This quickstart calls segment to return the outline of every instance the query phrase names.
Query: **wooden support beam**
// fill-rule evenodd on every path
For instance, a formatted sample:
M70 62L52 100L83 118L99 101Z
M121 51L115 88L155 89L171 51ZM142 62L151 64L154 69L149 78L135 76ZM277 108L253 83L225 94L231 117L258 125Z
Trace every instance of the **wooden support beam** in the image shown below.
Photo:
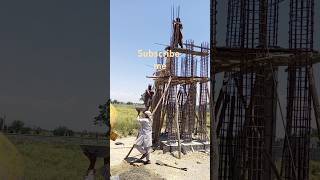
M316 123L318 132L318 136L320 140L320 118L320 105L316 88L314 76L312 67L311 66L308 72L309 74L309 79L310 91L312 98L313 105L315 118Z
M153 108L152 116L153 114L157 109L161 102L161 101L164 97L170 85L172 79L171 75L168 82L168 83L166 87L162 96L156 106L154 110Z
M189 54L197 56L209 56L209 53L204 52L194 51L186 49L180 48L172 48L171 51L174 52L178 52L184 54Z
M274 67L282 66L286 66L292 61L298 59L305 59L307 57L305 56L311 57L312 61L312 65L320 62L320 55L317 51L307 53L303 55L301 55L297 59L297 55L295 55L293 51L289 50L283 50L283 52L277 51L276 50L273 52L271 51L268 57L259 57L258 58L256 54L250 54L246 56L247 61L248 60L247 64L249 67L254 65L258 63L272 63ZM238 57L241 57L241 51L230 49L228 52L226 47L225 51L217 53L217 58L214 63L215 69L216 69L216 73L232 71L231 70L236 67L240 67L241 63L241 59ZM304 61L300 63L303 65ZM254 52L253 50L252 53Z
M172 86L177 85L189 84L200 83L205 83L209 81L209 78L207 77L188 77L174 76L173 78L172 76L171 84ZM162 84L166 84L168 82L169 76L147 76L147 78L151 78L155 80L157 83Z
M179 119L179 109L178 96L176 96L176 107L175 118L174 118L175 120L177 132L178 148L178 158L181 159L181 144L180 135L179 122L178 117Z
M265 151L270 155L270 159L267 155L265 158L267 158L270 160L269 161L264 161L263 163L263 167L265 174L266 175L262 177L262 180L270 180L275 178L273 177L278 175L274 173L273 173L270 165L270 161L274 162L274 159L271 158L273 154L273 142L275 142L276 117L277 115L276 111L277 109L277 101L276 97L277 93L277 83L274 83L273 77L277 78L276 71L277 73L277 68L276 68L272 71L271 69L266 67L265 70L265 78L262 80L265 85L265 92L266 97L263 104L264 104L264 136Z
M163 126L163 121L164 113L163 113L165 101L167 97L167 91L171 83L171 78L170 76L168 83L169 84L164 84L164 89L161 97L158 101L155 107L152 111L152 115L156 112L160 104L162 104L162 106L160 110L161 110L160 113L160 119L156 119L154 120L159 120L159 123L157 123L158 126L155 132L154 136L154 140L155 144L158 144L159 138L161 132L162 124ZM154 122L153 124L155 124Z
M218 118L219 119L217 123L217 126L216 131L217 137L219 137L220 131L220 130L222 127L226 112L227 104L228 106L230 99L230 95L228 94L223 95L225 96L224 99L222 107L221 112Z
M227 73L225 73L224 76L223 83L220 91L218 96L215 108L215 112L216 112L215 116L216 120L217 118L219 119L217 127L217 136L219 137L220 130L222 125L223 118L220 118L220 116L222 117L224 117L224 115L226 108L226 104L228 100L228 98L226 98L226 92L227 84L229 80ZM218 116L218 113L221 107L222 106L221 112L219 118ZM222 116L221 115L222 113Z
M217 117L218 112L221 107L223 99L224 99L224 95L226 91L226 88L228 87L226 87L229 80L228 76L227 78L227 73L224 73L224 78L222 84L222 86L219 92L218 98L217 99L215 108L216 116Z

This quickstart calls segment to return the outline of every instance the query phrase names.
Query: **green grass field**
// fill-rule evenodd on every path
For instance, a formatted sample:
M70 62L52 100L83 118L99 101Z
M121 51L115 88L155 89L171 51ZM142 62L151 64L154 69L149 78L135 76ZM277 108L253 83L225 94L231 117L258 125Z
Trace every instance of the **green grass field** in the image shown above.
M113 104L117 111L117 120L114 128L115 130L120 136L125 137L129 135L130 136L136 136L138 131L139 125L136 119L137 115L137 111L136 111L134 106L132 105L117 104Z
M318 161L311 161L310 164L310 168L309 166L310 170L309 172L310 178L310 180L320 180L320 162Z
M0 134L0 179L17 179L22 177L23 175L23 159L21 155L18 151L16 147L1 133Z
M119 104L113 104L117 111L117 120L114 128L117 133L122 137L131 136L136 136L138 131L139 125L137 121L136 122L137 113L135 109L134 105ZM210 131L210 124L209 113L207 113L207 125L208 135Z
M24 176L26 180L79 180L84 179L85 174L89 164L89 160L84 155L82 151L78 145L74 145L62 143L51 143L26 141L11 139L11 141L16 147L22 156L24 167ZM103 160L98 158L96 165L97 173L97 179L103 179L101 175L102 174Z

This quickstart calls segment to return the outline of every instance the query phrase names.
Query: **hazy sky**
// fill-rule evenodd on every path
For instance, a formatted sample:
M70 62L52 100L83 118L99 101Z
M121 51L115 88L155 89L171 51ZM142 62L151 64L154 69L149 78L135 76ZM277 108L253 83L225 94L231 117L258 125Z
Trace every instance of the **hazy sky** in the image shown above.
M0 113L6 113L8 121L17 120L22 120L31 126L40 126L44 128L53 128L59 125L64 125L77 130L87 129L92 130L97 129L92 125L93 117L98 114L97 104L104 103L107 98L107 74L107 21L108 15L105 1L73 0L14 0L10 1L1 1L0 6L0 85Z
M170 39L171 25L170 21L171 17L171 5L180 6L180 17L183 24L183 29L184 39L193 39L197 45L204 41L209 42L209 4L210 0L204 0L198 1L194 0L190 1L176 0L138 0L134 1L128 0L111 0L111 53L110 57L111 63L111 99L115 99L126 102L129 101L138 102L140 97L148 83L153 83L145 77L152 75L153 71L152 67L156 61L155 57L147 59L137 57L137 52L139 49L156 51L163 50L164 46L155 45L154 43L168 44ZM279 28L279 45L283 47L288 47L289 0L280 3ZM227 0L218 0L218 9L217 19L218 23L217 32L217 36L218 46L224 46L225 42L227 13ZM287 77L284 72L284 68L280 68L279 77L278 92L280 97L282 109L285 117L286 102L285 101L286 93ZM316 49L319 50L320 44L320 33L318 33L320 28L320 11L316 11L320 8L320 3L315 0L315 23L314 44ZM283 135L282 124L279 111L278 109L277 131L278 135ZM315 69L316 79L319 93L320 95L320 76L319 65L315 65ZM217 85L219 85L221 78L218 78Z
M152 75L155 58L139 58L137 52L139 49L156 51L163 50L164 46L157 45L153 43L169 44L171 29L171 6L175 5L176 8L180 4L180 15L183 25L183 29L184 39L193 39L197 45L204 41L209 42L209 0L194 1L170 0L137 0L133 1L127 0L111 0L111 43L111 98L126 102L129 101L138 102L140 97L148 83L153 83L145 77ZM286 48L288 44L288 26L289 0L280 4L279 44ZM218 0L218 34L217 38L219 46L224 46L225 42L227 14L227 0ZM319 49L320 38L319 33L315 33L315 47ZM319 18L316 18L315 29L319 29ZM320 9L320 4L317 0L315 10ZM319 17L319 11L316 11L316 16Z
M137 51L140 49L144 50L159 51L164 49L164 46L154 44L156 43L165 44L169 44L171 28L171 6L181 4L180 16L183 22L183 28L184 38L189 39L194 39L195 43L198 44L209 39L209 15L208 0L204 0L198 1L194 0L190 1L174 0L134 0L111 0L110 6L111 8L110 23L111 31L110 42L111 49L110 53L111 67L110 71L111 75L111 86L110 93L111 99L115 99L126 102L129 101L138 102L141 95L147 87L148 84L153 82L145 77L153 74L153 67L155 63L155 58L139 58Z

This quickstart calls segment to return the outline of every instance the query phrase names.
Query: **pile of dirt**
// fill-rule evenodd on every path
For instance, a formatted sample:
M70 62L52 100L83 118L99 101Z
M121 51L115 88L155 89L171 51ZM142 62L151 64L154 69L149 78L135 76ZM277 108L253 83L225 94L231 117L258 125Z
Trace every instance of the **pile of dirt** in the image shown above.
M119 176L120 180L165 180L165 179L147 169L146 170L143 166L139 167L135 167L130 165L126 163L122 163L121 165L111 168L113 169L111 173L114 176Z
M120 179L121 180L163 180L165 179L161 178L158 176L145 169L145 168L140 167L138 168L134 168L128 171L124 172L119 175Z

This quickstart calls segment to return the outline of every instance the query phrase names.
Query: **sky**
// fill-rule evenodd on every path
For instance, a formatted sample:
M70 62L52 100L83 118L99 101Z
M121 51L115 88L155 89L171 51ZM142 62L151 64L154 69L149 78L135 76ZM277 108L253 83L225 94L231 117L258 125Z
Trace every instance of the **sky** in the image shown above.
M110 31L111 44L110 45L111 52L110 57L111 64L110 75L110 97L119 101L128 102L139 102L140 95L143 93L149 83L152 84L151 80L146 78L146 76L151 76L153 72L153 66L156 61L156 58L139 58L137 52L139 49L156 51L163 50L164 46L157 45L154 43L169 44L171 29L171 6L177 7L180 6L180 17L183 24L183 33L184 39L193 39L197 45L203 42L210 42L209 30L210 26L209 21L209 0L194 1L172 0L134 0L111 0ZM282 47L288 47L288 41L289 1L285 1L280 4L279 25L279 41L278 45ZM217 29L217 42L218 46L225 46L225 42L227 14L227 0L218 0ZM284 68L280 68L278 79L278 93L280 97L282 111L285 112L286 106L285 98L286 94L287 77L284 72ZM317 32L320 28L320 11L316 11L320 8L320 3L315 0L315 22L314 45L316 50L320 50L320 36ZM314 65L318 90L320 95L320 82L318 77L320 77L319 65ZM285 133L281 130L282 124L280 117L280 112L278 109L277 134L282 135ZM217 75L217 88L221 83L221 75Z
M99 128L93 126L93 117L98 114L98 105L105 102L108 95L107 68L107 7L105 1L65 0L14 0L0 2L0 20L1 24L0 33L0 113L6 113L8 124L14 120L22 120L29 126L33 127L38 126L49 129L62 125L78 131L85 129L94 131Z
M185 39L193 39L197 45L203 42L208 41L209 37L208 1L193 1L151 0L111 0L110 31L110 61L111 66L110 73L110 95L111 99L116 99L125 102L139 102L140 96L152 81L145 76L152 76L155 58L142 58L138 57L138 50L150 51L162 51L165 47L154 43L169 44L171 28L171 6L175 5L176 8L180 4L180 16L183 23L183 31Z
M111 99L116 99L125 102L139 102L140 96L149 84L153 82L145 76L151 76L154 70L152 66L156 63L156 58L142 58L138 57L138 50L162 51L165 47L154 43L169 44L171 29L171 6L177 7L180 6L180 17L183 24L183 31L184 39L193 39L197 45L203 42L209 42L209 0L194 1L172 0L138 0L134 1L124 0L111 0L111 14L110 18L111 34L110 48L111 52L110 58L111 62L110 77L111 86L110 93ZM280 4L281 11L279 17L279 45L283 47L288 47L288 14L289 0ZM224 46L225 42L227 9L227 1L220 1L218 3L218 12L217 19L218 23L217 32L217 36L218 46ZM318 33L315 33L315 46L318 50L320 39ZM319 29L319 18L317 18L315 24L315 29ZM320 4L316 0L316 5L315 9L319 9ZM316 16L320 17L319 11L316 11Z

